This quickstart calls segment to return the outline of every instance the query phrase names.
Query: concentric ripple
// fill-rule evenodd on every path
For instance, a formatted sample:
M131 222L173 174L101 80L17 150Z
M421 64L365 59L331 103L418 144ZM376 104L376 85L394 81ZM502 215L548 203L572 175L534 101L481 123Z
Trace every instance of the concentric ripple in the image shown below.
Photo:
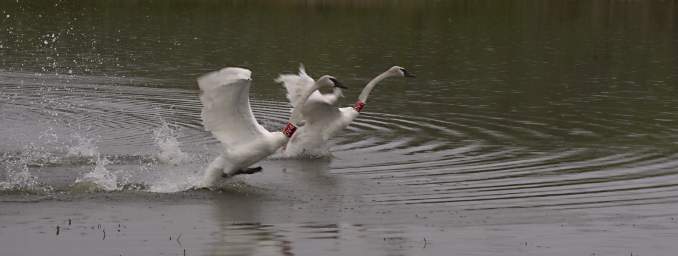
M544 207L573 208L673 202L678 194L678 151L671 147L659 147L644 143L638 127L625 123L623 117L594 115L568 119L533 116L506 117L498 113L474 111L451 113L445 119L399 114L369 112L369 107L351 127L331 141L333 156L329 171L333 175L370 181L377 186L360 194L365 203L385 206L404 205L455 206L470 209ZM93 157L65 160L68 153L62 146L73 147L75 138L89 138L98 152L111 161L112 169L126 178L122 185L141 183L167 174L147 174L149 165L158 151L152 132L164 123L171 123L176 130L176 139L181 145L181 150L195 156L193 163L175 165L176 175L199 175L199 170L218 152L219 144L201 127L198 94L197 90L158 88L163 81L141 79L48 75L17 73L1 73L0 118L3 122L0 133L4 172L0 179L8 179L24 167L37 174L39 183L58 187L60 183L67 184L99 164ZM253 99L253 111L261 123L270 131L281 127L290 115L287 102ZM618 139L624 143L607 143L600 147L599 140Z
M371 202L384 205L398 204L459 206L469 209L544 207L569 208L675 202L678 152L639 141L621 146L609 145L602 147L597 144L597 140L604 139L598 134L633 134L632 130L626 130L612 119L563 122L558 120L559 127L551 124L557 122L549 118L522 120L514 120L499 117L459 113L444 121L421 117L403 116L378 113L366 113L344 137L337 138L334 148L336 155L345 161L335 161L332 165L332 173L379 180L382 189L376 193L367 195Z

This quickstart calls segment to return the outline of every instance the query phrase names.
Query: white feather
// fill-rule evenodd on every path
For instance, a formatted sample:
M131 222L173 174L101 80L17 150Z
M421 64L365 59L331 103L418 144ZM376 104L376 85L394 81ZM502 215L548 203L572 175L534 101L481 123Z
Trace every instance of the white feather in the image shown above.
M198 78L198 84L201 90L200 99L203 105L201 116L206 130L211 132L224 146L224 152L209 164L205 172L201 187L213 187L222 174L230 176L241 173L240 171L270 155L287 143L289 139L281 132L269 132L257 122L252 112L249 100L249 92L251 81L251 71L241 68L225 68L218 71L212 72ZM312 82L310 86L300 88L296 99L303 104L314 91L320 86L329 83L325 80L321 83ZM291 115L289 122L296 124L300 121L300 108Z
M340 88L332 94L322 94L316 90L309 96L301 110L301 118L307 121L312 120L317 120L334 117L339 113L335 107L338 97L342 96ZM303 93L311 88L314 84L315 80L307 74L303 65L301 64L298 75L290 74L280 75L275 81L282 84L287 91L287 97L293 108L297 108L296 104Z
M241 68L224 68L224 69L206 74L198 79L198 83L201 90L201 94L200 99L203 105L201 116L206 130L211 132L216 138L224 144L226 148L236 148L243 144L266 136L270 133L257 122L251 110L249 99L249 90L251 82L251 71Z
M352 107L337 108L336 103L341 94L341 90L335 90L335 93L330 95L322 95L316 90L301 108L301 112L307 124L294 135L288 143L284 153L288 156L299 156L322 157L329 154L329 149L327 146L327 141L336 134L350 125L350 123L360 114ZM305 86L310 78L302 67L298 76L287 74L283 82L288 91L288 99L292 100L292 95L296 94L300 87ZM367 97L376 84L386 78L396 76L404 76L400 67L394 66L370 81L363 90L359 99L365 103ZM300 106L293 106L297 108Z

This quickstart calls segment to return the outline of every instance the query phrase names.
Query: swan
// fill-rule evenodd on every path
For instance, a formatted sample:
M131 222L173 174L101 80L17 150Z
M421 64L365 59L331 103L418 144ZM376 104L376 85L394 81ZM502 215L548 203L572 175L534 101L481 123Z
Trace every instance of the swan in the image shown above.
M284 150L284 154L289 157L297 156L312 157L320 157L325 156L330 152L325 143L339 131L347 127L359 114L365 106L368 96L377 84L383 80L390 77L416 77L405 69L398 66L394 66L372 79L363 89L356 102L353 107L336 108L337 99L342 96L341 88L335 87L333 93L322 95L319 91L314 91L310 97L305 101L299 101L300 92L313 85L313 79L306 73L305 68L301 65L298 76L288 75L287 79L281 81L287 90L287 97L290 102L296 102L297 106L293 103L293 111L301 109L300 113L305 121L305 126L300 128L298 132L291 138ZM304 105L298 105L299 102L304 102Z
M287 143L289 139L303 123L302 115L299 110L293 110L287 124L281 131L269 132L256 121L251 109L249 99L249 90L251 82L251 70L235 67L229 67L200 76L197 80L201 92L200 99L202 106L201 117L205 130L210 131L224 146L224 152L210 163L206 169L201 185L203 187L213 187L220 176L229 177L240 174L249 174L261 171L261 167L247 168L255 163L270 155ZM315 82L305 90L301 91L296 100L295 104L302 104L315 91L319 88L342 86L333 76L325 75Z

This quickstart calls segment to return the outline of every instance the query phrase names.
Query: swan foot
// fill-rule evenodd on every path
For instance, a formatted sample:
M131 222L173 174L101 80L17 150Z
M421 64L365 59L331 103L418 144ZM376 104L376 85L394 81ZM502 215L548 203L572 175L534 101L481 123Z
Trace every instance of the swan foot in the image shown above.
M222 176L224 178L229 178L237 175L246 174L253 174L259 172L263 170L263 168L259 166L259 167L248 168L246 169L241 169L229 174L224 173Z

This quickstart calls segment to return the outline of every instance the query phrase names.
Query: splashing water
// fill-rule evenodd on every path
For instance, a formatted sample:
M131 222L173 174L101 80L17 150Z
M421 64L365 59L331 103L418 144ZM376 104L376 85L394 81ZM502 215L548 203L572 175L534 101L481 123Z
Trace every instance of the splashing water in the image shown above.
M48 191L51 187L41 187L37 177L32 174L29 167L35 166L39 166L49 162L54 157L48 153L44 153L44 149L34 145L35 144L29 144L23 148L20 154L15 156L12 156L6 153L1 158L4 162L3 164L6 170L7 181L0 182L0 190L22 190L26 191L39 190Z
M180 134L167 122L161 119L161 126L155 129L153 133L156 144L159 147L160 151L157 155L157 158L161 163L174 165L176 166L180 164L185 163L191 160L190 155L182 151L180 147L180 143L177 138Z
M120 190L117 181L117 176L106 168L106 164L107 165L111 163L106 157L102 157L98 153L95 167L91 172L87 173L81 178L76 179L75 184L94 184L99 189L107 191L111 191Z
M31 190L39 187L36 177L32 175L29 170L27 158L21 157L19 159L12 162L6 165L7 171L7 181L0 182L0 190Z
M153 130L153 138L160 151L157 153L156 158L159 164L164 164L164 166L154 166L162 169L162 174L158 179L154 179L149 185L148 191L158 193L170 193L188 190L194 188L201 180L201 174L188 171L193 169L202 170L201 164L194 163L195 157L182 151L178 139L181 135L173 125L164 120L161 120L161 125Z
M170 175L150 185L147 192L160 193L174 193L176 192L185 191L199 187L202 181L202 176L199 174L186 174L178 175L178 173L173 174L175 175Z
M74 146L69 146L66 156L71 157L93 157L97 156L98 152L98 148L97 147L94 139L89 138L76 134L74 136L78 143Z
M52 187L39 181L39 178L32 173L47 166L78 163L80 158L84 158L89 163L94 163L93 157L98 153L94 140L86 138L75 133L74 137L79 143L74 146L70 146L65 143L54 128L48 127L45 131L41 132L38 138L38 144L32 142L22 148L17 154L9 153L4 153L0 159L3 161L0 166L4 167L6 180L0 182L0 190L18 191L48 192L54 189Z

